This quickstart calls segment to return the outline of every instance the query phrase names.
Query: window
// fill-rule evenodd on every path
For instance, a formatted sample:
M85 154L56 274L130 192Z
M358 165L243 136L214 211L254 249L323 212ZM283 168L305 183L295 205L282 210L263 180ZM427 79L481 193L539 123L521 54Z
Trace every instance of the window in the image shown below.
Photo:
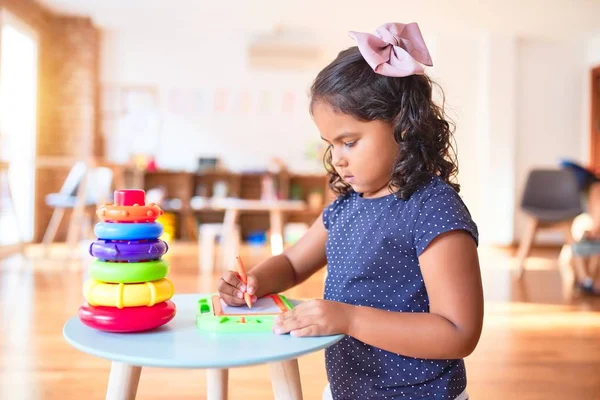
M11 201L7 198L6 183L0 188L0 245L5 245L31 241L33 236L34 208L36 120L38 39L34 30L4 10L0 10L0 161L8 163L10 167L8 176L12 195Z

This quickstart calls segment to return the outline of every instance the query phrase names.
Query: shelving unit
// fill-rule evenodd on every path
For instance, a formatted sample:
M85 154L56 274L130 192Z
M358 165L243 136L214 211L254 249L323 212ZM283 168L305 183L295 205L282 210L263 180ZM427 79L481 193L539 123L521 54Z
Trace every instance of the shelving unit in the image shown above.
M255 172L243 173L224 171L209 171L196 173L181 171L159 170L152 172L143 172L141 182L142 189L146 190L162 186L165 190L167 199L178 199L179 207L170 207L167 202L163 207L166 211L174 213L177 219L176 239L190 240L195 238L198 223L214 223L223 222L224 212L215 210L195 210L192 205L192 197L199 196L209 199L216 195L236 198L257 200L261 198L263 187L262 182L265 177L272 177L279 199L303 200L307 205L307 209L299 211L288 211L284 213L285 222L300 222L312 224L332 197L328 185L328 175L298 174L285 171L276 174ZM269 216L263 212L248 211L240 215L239 221L242 237L246 238L254 231L266 231L269 226ZM218 185L225 185L226 193L214 193ZM130 181L133 175L130 171L127 175Z

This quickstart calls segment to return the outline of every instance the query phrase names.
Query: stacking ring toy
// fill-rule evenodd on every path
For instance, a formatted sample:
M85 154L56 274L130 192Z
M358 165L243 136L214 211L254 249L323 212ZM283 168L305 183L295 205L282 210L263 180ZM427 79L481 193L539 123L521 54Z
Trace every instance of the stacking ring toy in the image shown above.
M111 203L108 203L103 206L99 207L96 212L97 216L104 222L112 221L113 222L154 222L157 218L163 214L163 212L161 208L154 204L142 205L135 204L131 206L115 205Z
M98 222L94 228L94 233L99 239L112 240L131 240L158 239L163 234L163 228L161 224L156 222L139 224L135 223L116 223Z
M92 279L85 281L83 288L83 295L91 306L101 306L116 307L120 309L125 307L152 306L156 304L170 299L174 293L174 286L170 280L166 278L156 281L126 285L122 283L115 284L98 282Z
M132 307L120 309L112 307L82 305L79 309L78 316L82 323L94 329L119 333L144 331L156 328L165 324L172 320L176 313L176 305L171 301L165 301L157 304L151 307Z
M90 255L104 261L123 261L134 262L144 260L151 260L160 259L168 251L168 247L167 243L161 240L143 241L116 241L98 240L90 245L89 251Z
M157 260L145 262L119 263L94 260L89 267L89 274L92 279L102 282L109 283L139 283L159 280L167 276L169 269L167 262L163 260Z

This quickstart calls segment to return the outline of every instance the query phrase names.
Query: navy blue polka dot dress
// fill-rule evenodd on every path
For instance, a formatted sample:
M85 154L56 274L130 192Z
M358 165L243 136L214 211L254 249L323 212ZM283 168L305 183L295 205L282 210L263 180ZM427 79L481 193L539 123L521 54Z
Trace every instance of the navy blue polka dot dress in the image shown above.
M468 210L455 190L438 177L433 177L407 200L398 199L394 194L372 199L366 199L352 191L332 202L323 212L323 220L328 233L326 250L328 266L324 298L329 300L399 312L429 312L429 301L419 264L418 257L436 236L451 230L466 230L478 244L478 232ZM379 349L348 336L326 350L326 368L334 400L387 399L454 399L466 389L466 373L463 360L432 360L407 357Z

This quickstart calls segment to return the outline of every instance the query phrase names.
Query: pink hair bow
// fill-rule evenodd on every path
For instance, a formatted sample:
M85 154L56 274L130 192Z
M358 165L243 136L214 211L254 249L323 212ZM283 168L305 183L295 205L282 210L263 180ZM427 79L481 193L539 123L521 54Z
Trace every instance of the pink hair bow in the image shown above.
M359 50L369 65L379 74L392 77L404 77L416 74L421 75L425 72L422 64L429 66L433 65L431 58L417 23L404 24L400 23L388 23L379 27L374 34L350 31L349 36L357 42Z

